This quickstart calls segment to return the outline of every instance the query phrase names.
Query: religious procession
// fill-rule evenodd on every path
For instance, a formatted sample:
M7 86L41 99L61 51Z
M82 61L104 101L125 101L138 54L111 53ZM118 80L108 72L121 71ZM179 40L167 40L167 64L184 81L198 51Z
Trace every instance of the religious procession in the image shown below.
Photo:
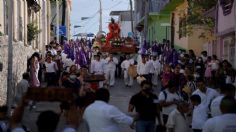
M150 41L151 39L145 36L143 40L137 41L134 34L124 36L120 34L126 29L121 27L121 24L114 19L109 17L107 24L108 33L104 33L101 29L93 38L68 38L65 36L55 34L54 39L46 43L42 46L45 52L33 52L27 60L27 65L20 81L14 80L17 83L16 88L11 91L13 93L10 106L6 105L0 106L0 132L118 132L236 132L236 92L235 83L236 71L234 68L234 61L230 61L228 53L228 58L216 55L204 50L199 53L195 49L187 48L185 49L176 47L173 43L173 37L168 36L174 32L167 33L175 26L168 23L159 23L166 31L158 34L157 37L167 35L161 40ZM151 22L156 19L161 20L168 15L159 15L164 12L168 12L173 6L177 7L178 3L177 1L160 2L158 7L162 5L167 5L167 10L149 14L146 10L152 10L155 2L144 1L140 3L135 1L139 8L143 4L148 7L141 8L142 14L147 14L152 16L143 17L143 20L135 27L141 32L148 22L149 19ZM223 5L227 12L230 5L236 2L220 0L218 3ZM37 1L33 1L30 10L41 10L37 5ZM226 44L222 46L233 54L234 50L231 51L230 46ZM150 28L148 32L151 36L155 36L154 29ZM179 32L183 31L184 22L181 20ZM53 1L58 11L60 11L57 1ZM65 22L59 31L66 30ZM171 24L173 24L176 14L171 12L173 19ZM185 7L187 2L192 1L186 1L178 9ZM131 5L130 17L134 13ZM227 42L235 41L235 39L227 39ZM98 12L102 17L102 8ZM46 18L46 13L39 13L42 15ZM180 40L183 34L179 34L178 37ZM33 42L31 47L37 48ZM63 12L64 20L67 15ZM93 19L88 17L84 17L84 19ZM126 11L122 19L125 19ZM53 29L55 25L49 25ZM67 5L62 3L62 7ZM42 10L46 10L45 6ZM149 32L153 31L153 35ZM52 18L57 18L59 15Z

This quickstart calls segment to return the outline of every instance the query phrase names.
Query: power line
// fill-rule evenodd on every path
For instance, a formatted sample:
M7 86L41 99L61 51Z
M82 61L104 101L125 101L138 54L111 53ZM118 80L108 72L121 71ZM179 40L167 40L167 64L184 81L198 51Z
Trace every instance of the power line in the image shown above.
M123 2L121 1L119 1L119 2L112 6L112 7L105 9L102 10L110 10L119 5Z
M74 22L87 22L85 21L90 20L96 16L99 11L99 10L95 12L92 16L88 17L89 18L82 21L80 20L81 21L77 20L73 21Z

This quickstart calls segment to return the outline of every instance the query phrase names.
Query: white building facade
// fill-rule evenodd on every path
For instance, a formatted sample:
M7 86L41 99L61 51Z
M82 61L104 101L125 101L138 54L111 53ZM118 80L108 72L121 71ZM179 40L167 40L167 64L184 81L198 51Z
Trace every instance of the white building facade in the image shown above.
M16 83L21 79L23 73L26 72L27 64L27 60L35 51L40 52L43 54L45 53L45 46L50 42L53 37L51 33L51 4L54 0L0 0L0 106L6 104L7 96L7 86L8 68L8 34L13 34L13 49L10 50L13 52L13 63L12 65L13 87L9 89L14 96ZM36 35L36 38L32 41L28 43L28 30L27 26L33 23L34 26L37 26L40 33ZM13 20L13 24L12 31L8 32L9 25L8 22L9 15L12 15ZM69 19L70 13L71 8L68 8L67 14L66 21L69 26L71 20ZM12 14L8 14L8 8L12 9ZM59 17L61 13L57 9L59 15L55 17L57 18L59 23ZM12 7L10 7L8 2L12 2ZM58 5L59 8L59 1L55 0ZM66 7L71 7L68 3ZM67 3L72 1L66 0Z

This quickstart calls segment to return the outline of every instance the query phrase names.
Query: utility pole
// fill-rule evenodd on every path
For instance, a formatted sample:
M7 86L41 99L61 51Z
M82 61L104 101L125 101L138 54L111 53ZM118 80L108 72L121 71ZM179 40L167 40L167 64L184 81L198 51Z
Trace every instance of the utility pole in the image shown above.
M63 2L62 5L63 6L62 9L62 21L61 25L64 26L65 26L66 16L66 11L67 5L66 4L66 0L61 1ZM63 44L64 36L61 36L61 44ZM67 28L69 28L68 26Z
M59 2L60 1L56 0L56 15L57 13L56 20L56 28L57 28L56 32L57 42L59 42L59 17L60 19L59 14L60 14L59 11L60 11L59 6Z
M100 15L100 19L99 22L100 20L99 27L99 32L103 31L102 30L102 2L103 1L99 0L100 6L100 10L99 11Z
M130 0L130 10L131 24L131 29L132 33L134 33L133 26L134 28L133 23L133 7L132 0Z
M9 116L10 112L9 114L11 106L12 100L12 94L13 82L12 84L13 76L13 68L12 70L13 66L13 42L12 44L13 40L13 17L14 1L16 0L9 0L7 1L8 9L8 66L7 83L7 99L8 113Z
M147 40L148 38L148 22L149 8L149 0L145 0L145 11L144 24L144 39Z

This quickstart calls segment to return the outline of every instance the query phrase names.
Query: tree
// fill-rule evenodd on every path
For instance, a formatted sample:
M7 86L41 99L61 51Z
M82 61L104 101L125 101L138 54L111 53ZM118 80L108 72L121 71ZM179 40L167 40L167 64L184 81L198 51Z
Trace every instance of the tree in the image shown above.
M197 25L197 26L201 27L204 31L199 37L202 37L208 39L210 39L206 37L209 35L211 36L214 35L215 19L205 15L205 11L206 12L210 9L217 5L217 0L188 0L188 9L187 13L184 17L184 18L187 22L186 27L185 27L187 30L187 34L190 35L193 33L193 27Z

